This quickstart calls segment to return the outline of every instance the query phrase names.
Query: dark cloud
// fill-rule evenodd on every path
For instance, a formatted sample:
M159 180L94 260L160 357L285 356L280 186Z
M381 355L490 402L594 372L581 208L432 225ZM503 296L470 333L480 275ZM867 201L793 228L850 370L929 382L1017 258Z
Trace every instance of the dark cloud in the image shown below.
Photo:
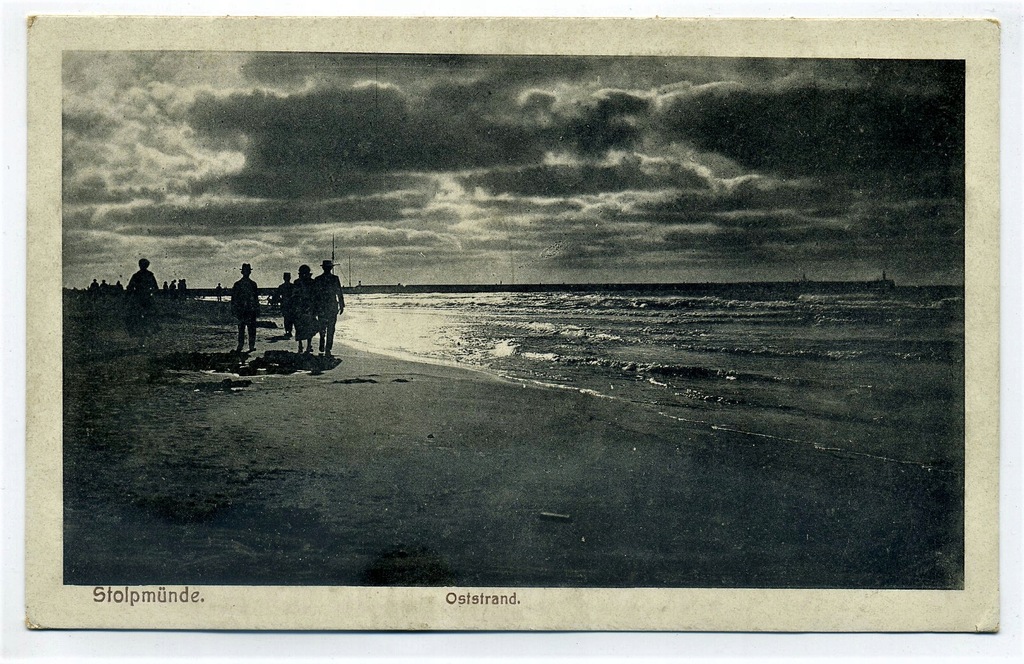
M343 243L345 247L373 247L390 249L400 247L420 249L430 247L449 247L453 244L451 240L437 233L429 231L419 231L405 228L395 229L389 229L374 227L345 235Z
M91 247L112 236L185 252L175 236L214 238L203 251L224 251L223 242L260 241L264 252L293 252L310 232L364 233L347 239L356 250L387 249L387 262L428 268L424 256L448 261L435 269L468 276L495 253L512 249L533 256L538 275L579 274L587 270L622 270L624 280L654 264L669 271L718 266L742 274L771 274L772 266L819 261L847 275L854 265L889 264L922 275L960 274L963 260L964 145L963 62L909 61L340 54L79 53L64 58L64 200L68 227L90 232Z
M189 123L196 131L216 142L244 135L246 162L243 170L224 181L233 191L249 195L282 198L335 195L385 189L393 183L385 180L397 173L452 171L537 164L547 151L557 148L596 157L614 148L627 148L639 142L650 107L648 100L624 92L608 91L553 122L541 126L517 109L517 90L497 87L490 80L471 83L445 82L434 85L424 97L412 96L395 87L372 84L361 87L320 89L286 96L265 92L239 93L226 97L200 96L192 107Z
M63 111L62 116L62 128L66 135L71 134L78 136L102 139L109 137L119 125L116 119L98 111L85 109L76 111Z
M570 212L577 212L583 208L583 203L570 199L542 201L520 198L497 198L474 201L475 206L482 209L495 211L498 215L542 215L547 216L558 215Z
M337 200L301 202L281 200L236 200L213 202L203 205L158 204L141 207L124 207L104 211L100 216L104 226L142 235L206 234L224 236L243 236L301 225L319 225L331 223L374 222L396 221L405 219L405 209L421 207L425 202L422 196L413 195L397 197L355 197Z
M552 93L540 90L530 90L524 94L521 103L522 108L527 112L533 111L536 112L551 112L553 106L557 100L557 96Z
M561 270L576 270L598 268L605 266L611 262L630 254L627 248L623 243L598 243L589 242L582 244L564 245L547 256L546 265Z
M921 248L929 245L945 254L954 262L962 262L964 254L963 234L964 230L964 211L962 202L957 200L920 200L896 206L885 204L869 206L857 219L856 232L868 242L882 244L897 244L907 248Z
M946 275L946 283L961 278L964 254L962 211L955 202L922 202L898 207L875 203L853 206L840 219L819 219L792 212L756 212L702 215L699 220L714 229L708 232L680 229L668 230L662 236L666 249L692 251L708 259L741 257L753 264L815 266L821 261L836 261L841 265L866 264L877 270L897 266L911 274Z
M581 117L567 119L558 141L570 143L581 154L592 156L601 155L612 149L622 149L634 147L642 137L644 130L644 124L650 109L650 101L624 92L608 92L597 99L595 103L585 108Z
M451 107L440 103L414 104L408 96L394 88L372 86L356 89L326 89L284 97L257 92L221 98L204 96L195 101L190 122L197 131L214 136L239 133L247 136L246 165L236 182L256 181L263 187L262 196L288 198L323 193L325 178L351 182L366 174L417 171L446 171L534 162L542 156L543 148L536 136L523 127L466 113L453 114Z
M655 171L646 171L639 160L633 159L614 165L581 164L569 165L540 165L511 170L494 170L464 177L462 181L468 186L479 187L493 193L506 193L530 196L559 197L631 190L686 189L705 189L708 185L707 181L693 170L677 164L667 164Z
M429 186L431 181L427 178L406 174L393 174L377 172L367 173L354 170L328 169L283 169L249 163L241 172L196 182L194 192L219 191L235 193L256 198L295 199L317 200L344 197L354 197L381 192L391 192Z
M661 115L665 128L672 136L692 142L701 149L718 152L754 170L792 176L843 174L852 178L874 180L884 177L910 179L916 174L947 173L951 166L963 162L964 107L963 102L963 62L939 62L920 67L931 72L930 85L897 88L892 72L881 66L861 86L844 88L823 87L812 81L803 85L778 89L761 89L742 86L712 86L678 96Z
M289 87L302 84L311 79L346 81L383 77L403 82L441 74L449 75L474 72L483 69L493 69L492 58L469 55L447 54L387 54L266 52L250 54L240 68L242 74L250 80L264 85Z
M126 203L142 198L156 200L163 198L163 194L144 188L130 188L124 189L111 187L105 179L97 174L76 178L71 177L67 172L62 182L62 196L65 204L97 203Z
M859 195L844 188L814 181L778 182L765 183L757 179L749 179L726 189L684 191L668 200L638 204L633 214L648 221L669 224L700 224L730 214L748 214L782 210L810 217L836 217L851 214L851 209L859 200Z

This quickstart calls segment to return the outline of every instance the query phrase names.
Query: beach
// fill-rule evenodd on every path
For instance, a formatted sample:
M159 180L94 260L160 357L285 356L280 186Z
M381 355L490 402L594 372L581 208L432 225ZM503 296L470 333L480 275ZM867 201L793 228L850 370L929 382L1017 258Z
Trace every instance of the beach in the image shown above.
M117 303L95 303L73 293L64 298L64 583L78 585L143 584L377 585L611 587L959 588L963 584L962 451L944 449L942 463L916 463L832 445L824 428L818 445L795 445L780 437L672 417L642 404L472 367L369 352L340 336L334 351L341 363L287 364L296 347L278 328L260 328L257 351L236 366L217 365L234 346L235 329L222 303L191 301L161 308L160 328L143 349L124 332Z

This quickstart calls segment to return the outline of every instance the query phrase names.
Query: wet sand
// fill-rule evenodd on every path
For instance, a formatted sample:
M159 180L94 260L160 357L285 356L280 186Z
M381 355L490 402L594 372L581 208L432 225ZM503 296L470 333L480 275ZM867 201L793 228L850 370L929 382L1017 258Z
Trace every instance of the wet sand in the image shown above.
M810 449L666 418L639 405L509 381L484 372L413 362L337 347L340 363L289 374L202 371L181 358L220 356L234 347L234 327L215 303L189 302L163 310L161 329L144 350L122 332L117 308L70 298L65 302L65 584L227 584L531 586L956 588L962 586L961 474ZM261 329L255 360L269 351L295 351L292 341L271 341L281 330Z

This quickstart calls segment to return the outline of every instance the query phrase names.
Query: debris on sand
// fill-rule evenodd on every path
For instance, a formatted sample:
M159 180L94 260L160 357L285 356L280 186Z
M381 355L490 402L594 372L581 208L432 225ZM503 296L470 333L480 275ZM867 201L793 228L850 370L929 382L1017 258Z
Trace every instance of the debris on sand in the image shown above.
M164 355L152 357L148 360L153 373L158 373L162 371L212 371L220 373L237 373L237 369L244 361L244 356L231 352L212 353L196 352L174 352Z
M571 516L567 514L563 514L551 512L543 511L539 513L539 517L546 520L565 521L571 521Z
M370 378L361 378L357 377L355 378L351 378L340 380L332 381L332 384L361 384L368 383L375 384L379 382L375 380Z
M247 380L234 380L226 378L218 382L209 382L199 383L195 385L195 390L205 392L228 392L235 389L239 389L251 386L253 381Z

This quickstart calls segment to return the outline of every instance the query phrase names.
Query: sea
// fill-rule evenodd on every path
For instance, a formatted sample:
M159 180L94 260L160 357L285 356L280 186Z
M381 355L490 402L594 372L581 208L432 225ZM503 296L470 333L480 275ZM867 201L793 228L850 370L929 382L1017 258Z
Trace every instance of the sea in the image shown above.
M462 366L553 389L574 390L596 399L625 400L664 418L667 427L699 426L743 432L754 439L921 466L941 472L963 471L964 381L964 304L962 287L900 287L850 294L759 293L755 299L741 289L704 296L637 292L586 292L349 294L338 327L338 338L358 348L400 358Z

